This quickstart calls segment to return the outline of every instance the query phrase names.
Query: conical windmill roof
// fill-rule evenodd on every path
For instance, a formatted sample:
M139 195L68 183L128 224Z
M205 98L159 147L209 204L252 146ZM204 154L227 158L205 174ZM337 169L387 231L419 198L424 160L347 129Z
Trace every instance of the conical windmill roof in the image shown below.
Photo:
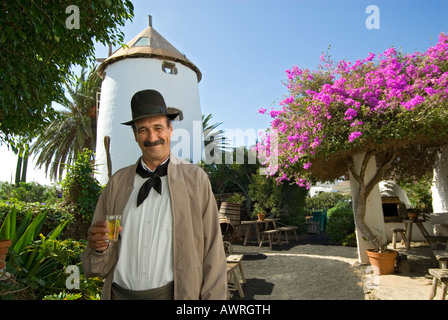
M195 65L173 46L152 27L151 19L149 17L150 25L141 32L130 41L127 43L125 48L121 47L99 65L97 73L102 76L105 69L111 64L124 59L131 58L137 58L142 57L173 61L183 64L196 72L198 81L199 83L203 75Z

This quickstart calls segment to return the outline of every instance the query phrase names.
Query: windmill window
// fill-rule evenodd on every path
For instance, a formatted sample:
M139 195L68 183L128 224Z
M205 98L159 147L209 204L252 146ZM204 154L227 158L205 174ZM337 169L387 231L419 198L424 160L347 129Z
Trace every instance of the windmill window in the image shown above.
M133 46L150 46L150 38L148 37L140 37L135 43Z
M162 65L162 69L165 73L174 75L178 74L177 68L175 64L175 63L170 62L166 61L163 61Z

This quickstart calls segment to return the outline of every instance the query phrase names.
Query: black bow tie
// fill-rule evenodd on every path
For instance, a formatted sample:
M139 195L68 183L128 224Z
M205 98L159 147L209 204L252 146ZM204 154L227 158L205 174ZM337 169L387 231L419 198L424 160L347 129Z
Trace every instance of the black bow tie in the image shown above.
M146 199L152 187L161 195L161 181L160 177L167 175L167 171L169 160L169 158L164 164L160 165L156 168L154 172L151 172L144 169L141 163L141 159L138 163L136 172L143 178L149 178L142 186L139 191L137 199L137 207Z

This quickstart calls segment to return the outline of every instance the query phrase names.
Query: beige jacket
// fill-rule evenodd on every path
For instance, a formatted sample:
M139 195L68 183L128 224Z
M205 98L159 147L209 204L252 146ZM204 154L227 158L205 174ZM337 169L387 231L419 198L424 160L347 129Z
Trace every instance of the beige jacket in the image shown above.
M173 215L173 244L174 266L174 299L211 299L215 300L226 299L227 282L226 267L226 261L219 222L216 202L206 173L197 166L181 160L171 155L168 170L168 179ZM115 173L101 195L95 211L92 223L105 220L105 214L122 214L132 190L137 163L122 169ZM99 253L87 247L81 256L84 273L87 277L106 277L101 298L110 300L112 279L120 248L120 241L113 243L104 253Z

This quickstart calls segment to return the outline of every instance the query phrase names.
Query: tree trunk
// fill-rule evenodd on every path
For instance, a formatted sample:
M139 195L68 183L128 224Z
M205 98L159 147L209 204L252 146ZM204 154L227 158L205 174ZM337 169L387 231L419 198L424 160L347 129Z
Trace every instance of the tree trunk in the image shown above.
M15 183L18 186L20 182L22 167L22 157L19 152L16 168Z
M379 193L378 183L394 159L394 155L391 155L389 159L381 168L377 169L374 152L368 153L359 153L350 157L349 162L350 183L351 187L357 238L359 259L361 263L368 263L368 258L366 254L366 249L371 248L381 248L386 238L384 228L384 219L382 209L381 197Z
M28 159L28 154L26 153L23 158L23 162L22 167L21 177L20 181L22 182L26 182L27 169Z
M354 210L355 224L357 229L361 234L364 240L365 240L374 248L380 248L382 244L381 240L381 236L375 235L366 223L365 218L368 210L367 205L367 199L369 195L366 192L365 187L360 184L358 190L358 195L356 203L354 201Z
M431 188L432 194L432 200L433 212L436 213L448 212L448 144L442 147L435 164L434 173L433 184Z

